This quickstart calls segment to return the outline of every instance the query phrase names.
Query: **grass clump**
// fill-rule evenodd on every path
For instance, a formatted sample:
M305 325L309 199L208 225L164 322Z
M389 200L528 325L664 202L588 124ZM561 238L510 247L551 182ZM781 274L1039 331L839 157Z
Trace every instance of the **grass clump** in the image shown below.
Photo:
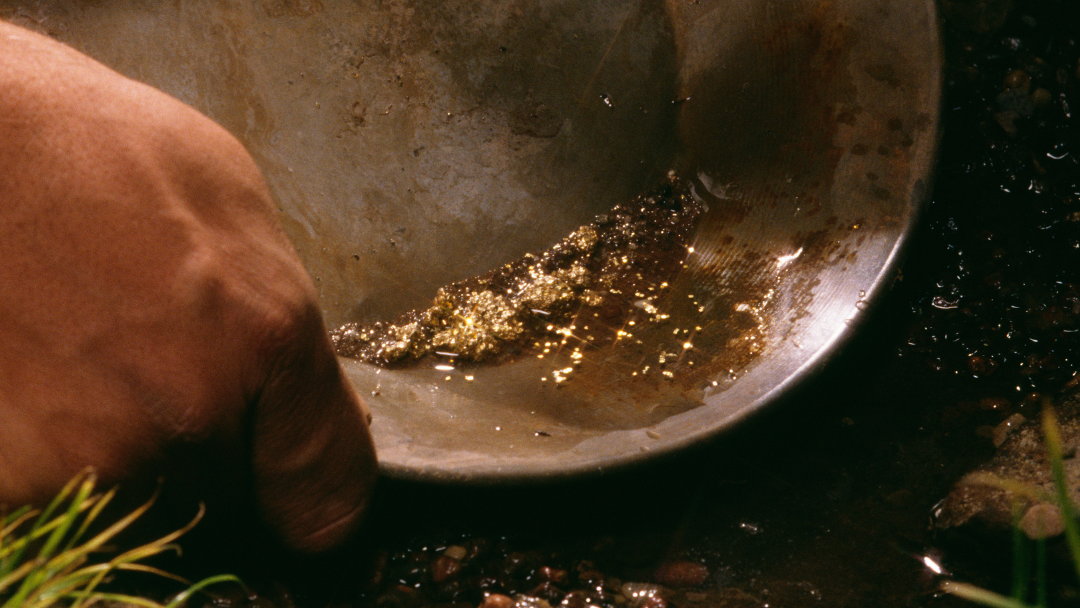
M1042 427L1054 484L1054 492L1047 492L1037 487L988 474L980 474L972 481L1009 492L1015 499L1014 521L1019 522L1021 499L1054 504L1060 510L1065 539L1073 566L1080 582L1080 527L1077 522L1077 509L1070 499L1064 467L1064 453L1060 430L1052 408L1046 406L1043 413ZM1018 525L1013 526L1014 539L1013 576L1011 595L1007 596L966 583L948 580L942 582L942 590L951 594L991 608L1047 608L1047 571L1045 539L1035 540L1034 589L1030 586L1031 570L1028 539ZM1034 604L1026 603L1034 596Z
M96 475L88 469L72 479L45 508L40 510L24 507L0 518L0 608L42 608L57 606L80 608L104 601L118 602L145 608L173 608L183 604L195 593L209 585L228 581L241 583L234 575L219 575L191 583L180 577L144 563L148 559L166 552L180 552L175 541L194 526L202 516L202 511L185 527L151 542L109 557L109 543L150 508L154 498L98 532L93 525L116 494L115 488L105 493L95 493ZM141 572L177 581L187 587L165 604L145 597L107 590L107 583L122 572Z

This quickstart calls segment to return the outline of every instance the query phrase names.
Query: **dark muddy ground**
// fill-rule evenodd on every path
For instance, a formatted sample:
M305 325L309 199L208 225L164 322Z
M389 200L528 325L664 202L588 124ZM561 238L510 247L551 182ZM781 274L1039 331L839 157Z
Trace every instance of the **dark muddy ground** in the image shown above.
M1072 390L1080 362L1080 147L1080 11L1071 0L1021 2L1010 12L1006 2L945 2L944 36L947 61L942 144L935 189L900 279L844 353L806 387L713 445L650 466L572 483L490 488L439 487L385 480L378 489L364 537L354 551L285 577L302 581L282 585L255 583L262 596L228 603L364 606L479 606L508 608L508 597L524 593L517 606L627 606L942 607L967 605L937 593L939 580L922 559L928 555L959 578L1007 591L1011 566L1009 534L977 529L938 530L931 525L934 508L958 478L993 454L992 429L1013 413L1035 414L1044 397L1058 398ZM1076 582L1060 563L1051 566L1052 606L1078 602ZM658 595L652 587L623 587L626 582L664 584Z

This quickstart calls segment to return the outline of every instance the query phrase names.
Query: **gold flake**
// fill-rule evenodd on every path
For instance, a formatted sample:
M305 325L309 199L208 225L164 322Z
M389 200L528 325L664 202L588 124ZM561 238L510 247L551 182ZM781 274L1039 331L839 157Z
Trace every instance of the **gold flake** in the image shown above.
M347 324L331 333L338 354L382 365L411 363L436 352L461 364L501 360L503 356L531 347L539 350L545 336L559 335L564 346L576 328L574 320L585 314L606 322L583 339L597 347L632 336L618 327L635 326L634 315L646 315L645 321L663 321L670 317L647 294L669 287L667 279L683 265L682 256L673 256L675 251L694 251L688 244L702 211L684 183L673 178L650 195L616 208L589 224L580 227L544 253L526 255L487 274L440 288L430 308L406 313L393 323ZM538 357L551 352L555 342L547 341ZM575 361L585 355L575 350ZM624 294L635 294L636 302Z

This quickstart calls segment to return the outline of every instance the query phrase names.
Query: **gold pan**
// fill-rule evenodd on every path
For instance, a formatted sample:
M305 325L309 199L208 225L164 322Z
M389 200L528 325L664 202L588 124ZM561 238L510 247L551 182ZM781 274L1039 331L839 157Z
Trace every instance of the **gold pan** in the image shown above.
M578 229L665 181L670 170L684 180L705 211L669 276L616 313L622 325L602 329L578 317L487 363L464 364L449 352L390 369L343 358L344 367L375 413L373 430L384 470L390 475L433 480L483 482L573 475L631 463L714 437L779 396L829 360L894 276L897 258L926 194L937 136L941 55L932 0L436 0L177 0L173 2L1 0L0 16L59 38L132 78L152 84L210 115L242 140L260 164L279 204L283 223L318 287L328 324L387 322L408 310L429 308L440 287L499 268L530 252L538 256ZM616 343L589 333L619 330L632 336Z

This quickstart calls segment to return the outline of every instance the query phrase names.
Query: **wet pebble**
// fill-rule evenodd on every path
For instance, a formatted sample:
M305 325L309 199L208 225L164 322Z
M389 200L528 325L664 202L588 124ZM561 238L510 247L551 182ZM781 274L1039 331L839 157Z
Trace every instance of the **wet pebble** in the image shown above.
M1000 447L1013 432L1028 420L1021 414L1016 413L1010 416L993 428L992 436L992 440L995 447Z
M554 605L563 601L567 594L561 589L549 582L544 582L529 591L529 595L543 599Z
M493 594L488 594L480 604L478 608L515 608L515 601L510 597L506 595L497 593L491 593Z
M588 594L583 591L573 591L566 594L560 604L564 608L589 608L591 602Z
M1005 86L1009 89L1019 90L1026 93L1030 89L1031 83L1031 77L1023 70L1017 69L1010 72L1005 78Z
M518 594L514 599L514 608L552 608L550 603L543 599L534 596L522 595Z
M1019 528L1030 538L1034 540L1040 540L1054 537L1064 532L1064 522L1060 508L1055 504L1043 502L1030 507L1022 517L1019 523Z
M431 572L432 580L437 583L442 583L455 577L461 570L461 562L458 560L444 554L436 559L431 567Z
M684 560L667 562L659 566L655 571L653 577L660 584L674 588L691 587L700 585L707 579L709 572L707 567L698 563Z
M547 566L542 566L537 571L537 576L540 580L557 585L566 585L569 581L569 574L566 570Z
M667 603L662 594L663 588L657 585L642 583L625 583L620 588L619 592L622 598L624 598L630 608L659 608L660 605L666 605Z
M468 556L469 552L465 547L458 545L451 545L444 550L443 555L459 561L462 560Z
M1038 108L1043 108L1049 106L1053 100L1053 96L1051 92L1045 88L1039 87L1031 95L1033 104Z

